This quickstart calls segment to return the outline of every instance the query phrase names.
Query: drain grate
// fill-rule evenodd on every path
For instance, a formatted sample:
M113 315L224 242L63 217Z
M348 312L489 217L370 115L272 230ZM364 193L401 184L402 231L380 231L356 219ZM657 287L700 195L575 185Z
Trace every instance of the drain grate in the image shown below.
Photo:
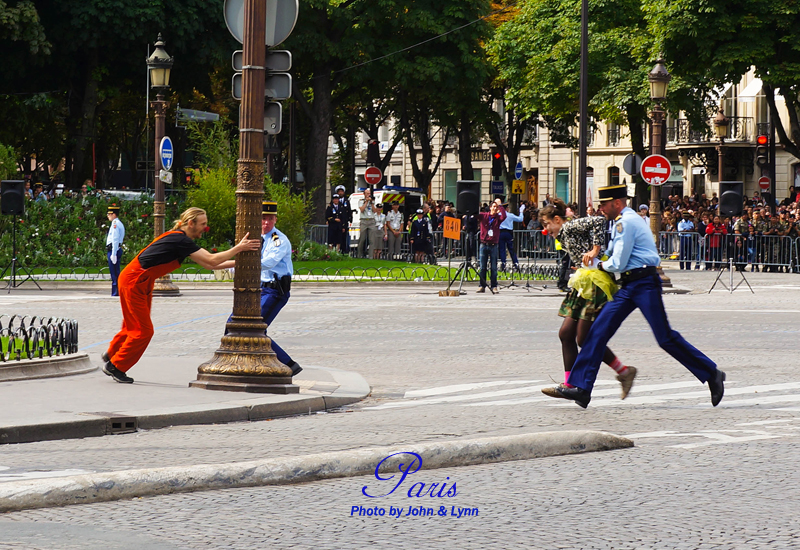
M109 417L108 422L107 433L113 435L118 434L133 433L138 431L138 422L136 417L118 416L114 417Z

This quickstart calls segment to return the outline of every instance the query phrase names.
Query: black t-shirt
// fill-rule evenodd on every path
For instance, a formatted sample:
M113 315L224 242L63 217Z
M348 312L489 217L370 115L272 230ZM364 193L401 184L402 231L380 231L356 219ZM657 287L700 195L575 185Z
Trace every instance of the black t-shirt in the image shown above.
M198 245L183 232L178 232L169 234L152 243L139 254L139 264L145 269L169 263L175 259L180 263L188 256L200 249Z

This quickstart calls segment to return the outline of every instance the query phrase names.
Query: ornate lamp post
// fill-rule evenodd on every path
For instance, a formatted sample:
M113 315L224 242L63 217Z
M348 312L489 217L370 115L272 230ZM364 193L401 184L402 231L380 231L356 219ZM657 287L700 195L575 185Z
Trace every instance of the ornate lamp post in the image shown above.
M660 58L648 76L650 87L650 98L655 103L651 115L652 125L651 154L661 154L662 144L662 125L664 118L664 112L660 104L666 97L669 82L671 78L664 64L664 60ZM657 243L661 226L660 195L661 187L652 185L650 201L650 224L651 230ZM671 281L659 264L658 271L663 286L672 287Z
M662 144L662 125L664 118L664 112L660 104L666 97L669 82L671 78L664 64L663 59L659 59L653 69L648 75L650 86L650 98L655 103L651 115L652 125L651 154L661 154ZM650 224L652 233L657 237L661 226L660 197L660 186L651 186L650 209Z
M189 383L191 387L215 390L286 394L299 392L299 386L292 384L291 369L277 360L260 313L260 252L254 251L237 254L234 281L233 315L226 325L226 334L222 337L220 346L211 359L199 366L197 380ZM241 240L248 231L251 237L261 234L262 201L264 190L264 114L267 5L265 0L244 0L242 95L240 114L240 152L237 175L236 241Z
M164 137L166 112L169 102L164 100L164 91L169 89L169 81L171 69L174 61L163 48L165 44L159 32L154 51L146 61L150 75L150 85L156 92L156 100L149 103L154 110L155 128L155 150L154 173L155 190L154 209L154 238L165 232L165 199L164 186L159 175L162 167L159 151L161 141ZM169 274L156 280L153 292L154 295L163 296L180 296L180 290L171 280Z
M729 135L729 129L730 119L724 115L723 108L720 108L713 122L714 124L716 134L720 141L718 148L718 181L725 181L724 172L725 161L724 156L725 152L724 141Z

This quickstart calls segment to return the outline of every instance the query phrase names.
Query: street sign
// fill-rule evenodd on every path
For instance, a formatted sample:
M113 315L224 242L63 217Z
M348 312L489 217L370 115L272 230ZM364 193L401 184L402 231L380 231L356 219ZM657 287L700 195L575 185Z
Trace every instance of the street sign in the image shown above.
M267 134L279 134L282 129L282 104L277 102L268 102L265 104L264 117L264 132Z
M512 194L525 194L525 188L526 182L521 179L516 179L512 181Z
M380 168L372 166L366 169L364 176L366 183L370 185L374 185L379 183L383 178L383 174Z
M203 111L177 108L177 116L178 120L216 121L219 120L219 114Z
M299 10L299 0L266 0L266 30L265 45L269 47L276 46L285 40L292 32L295 26ZM245 0L224 0L224 18L229 31L239 43L243 43L244 25Z
M645 182L651 185L659 186L668 180L671 174L671 162L665 157L654 153L643 160L641 166L641 175Z
M521 161L518 161L515 168L515 179L519 181L522 177L523 173L523 166Z
M291 97L292 83L292 76L286 73L276 73L272 74L267 74L265 81L265 97L275 100L283 100ZM232 95L234 99L241 100L242 96L242 73L235 73L232 78Z
M504 182L502 181L492 181L491 184L491 194L500 194L500 195L504 194L505 190Z
M163 169L167 171L171 170L173 162L174 148L171 140L168 136L164 136L161 141L159 147L159 156L161 160L161 165Z
M634 154L629 154L624 158L623 163L623 170L629 175L635 175L639 174L642 161L641 156Z
M292 66L292 56L290 51L286 50L273 50L266 52L265 67L266 71L284 72L289 71ZM232 66L234 71L241 72L243 69L243 50L235 50L232 55Z
M759 188L765 191L769 190L770 186L771 180L770 178L766 176L761 176L758 181Z
M453 217L443 217L443 237L456 240L460 240L461 224L461 219Z
M161 170L159 173L159 178L163 183L170 184L172 183L172 172L165 170Z

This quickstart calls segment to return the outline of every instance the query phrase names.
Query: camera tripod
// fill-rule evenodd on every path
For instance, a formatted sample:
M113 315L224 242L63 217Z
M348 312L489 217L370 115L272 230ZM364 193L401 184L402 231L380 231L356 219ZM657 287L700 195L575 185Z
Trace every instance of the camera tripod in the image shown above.
M17 218L14 214L12 226L12 258L10 264L5 267L0 275L0 279L4 278L6 274L10 269L10 278L6 287L10 295L11 288L17 288L29 280L33 282L41 291L42 289L33 278L31 273L18 261L17 256L16 236ZM19 270L27 276L17 283L17 274Z

